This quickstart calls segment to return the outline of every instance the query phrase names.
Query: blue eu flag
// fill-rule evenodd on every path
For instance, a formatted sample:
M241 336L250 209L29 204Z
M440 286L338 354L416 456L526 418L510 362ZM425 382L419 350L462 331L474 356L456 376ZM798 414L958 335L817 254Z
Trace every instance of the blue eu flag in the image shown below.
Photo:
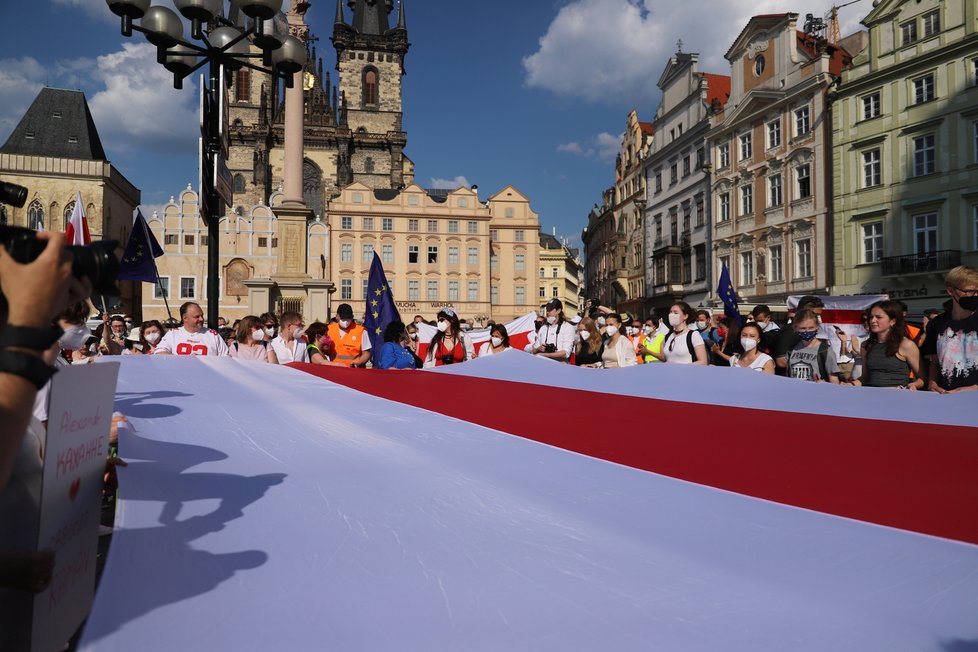
M738 325L743 325L743 319L739 312L738 305L739 299L733 287L727 266L724 263L720 276L717 289L717 293L723 302L725 315L736 320Z
M366 310L363 324L371 340L372 350L378 354L384 342L384 331L391 322L402 319L395 305L390 285L386 278L381 261L375 251L370 269L367 289Z
M163 255L163 250L149 228L139 209L132 227L132 231L120 264L118 279L157 283L158 277L155 259Z

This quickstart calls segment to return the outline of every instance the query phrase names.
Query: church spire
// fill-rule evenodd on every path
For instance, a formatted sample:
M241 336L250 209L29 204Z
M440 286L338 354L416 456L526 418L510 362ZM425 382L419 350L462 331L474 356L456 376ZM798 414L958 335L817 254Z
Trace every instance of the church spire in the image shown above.
M404 3L405 5L405 0L400 0L399 5L399 15L398 20L397 29L406 31L406 17Z
M393 0L348 0L348 5L353 7L353 28L356 32L366 35L383 36L390 28L388 17L393 10Z
M334 24L339 25L345 25L345 18L343 8L343 0L337 0L336 10L336 14Z

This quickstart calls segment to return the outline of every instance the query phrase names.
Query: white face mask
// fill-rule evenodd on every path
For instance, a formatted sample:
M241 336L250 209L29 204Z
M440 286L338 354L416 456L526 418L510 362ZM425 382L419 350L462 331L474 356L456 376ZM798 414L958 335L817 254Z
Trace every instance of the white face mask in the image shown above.
M410 339L414 340L418 340L418 333L416 332L412 332L414 333L410 333Z
M626 335L628 336L632 336L636 333L634 328L629 326L630 327L626 327Z
M655 330L653 326L649 325L647 325L643 327L643 332L647 335L651 334Z
M698 321L696 325L698 330L702 331L707 329L708 327L708 322L704 321Z
M438 322L437 327L438 330L443 333L446 332L450 325L448 321L447 320L443 320Z
M583 330L578 332L582 341L586 341L589 339L590 335L591 334L587 331Z
M679 325L684 322L683 318L679 314L673 313L669 313L668 318L669 322L672 327L675 327Z
M555 315L551 315L553 316L548 316L546 319L547 323L551 325L556 324L559 318Z
M491 340L493 346L496 347L502 346L503 342L502 338L498 337L492 337Z
M756 339L745 337L740 338L741 345L745 352L749 352L757 347L758 343Z
M264 339L265 331L260 329L252 332L251 335L252 339L256 341L261 341Z
M79 350L91 334L88 328L83 324L69 326L59 338L59 342L62 348L68 350Z
M146 341L151 344L155 344L160 338L160 334L157 332L152 332L144 335Z
M611 338L618 334L619 330L617 326L608 325L605 331L608 337Z
M346 330L349 328L350 324L350 320L339 320L339 325L341 329Z
M293 331L293 339L299 340L304 334L305 333L304 329L300 327L296 327Z
M606 326L606 321L604 317L599 317L597 320L597 324L602 327Z
M272 327L264 329L264 332L267 337L275 337L276 335L277 328L275 327Z

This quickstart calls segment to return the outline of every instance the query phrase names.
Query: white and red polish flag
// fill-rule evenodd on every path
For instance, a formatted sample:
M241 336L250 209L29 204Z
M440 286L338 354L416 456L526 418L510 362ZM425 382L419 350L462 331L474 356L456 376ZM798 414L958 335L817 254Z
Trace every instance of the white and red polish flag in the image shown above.
M536 316L536 312L531 312L504 324L510 341L510 347L521 351L530 342L530 338L533 333ZM419 342L418 356L424 359L427 354L429 344L437 331L435 327L423 322L418 328ZM466 336L477 353L482 344L490 340L490 328L483 328L466 332Z
M823 328L823 335L819 336L834 342L831 330L837 328L849 335L864 337L868 334L862 324L861 319L863 311L877 302L889 299L888 294L870 295L821 296L824 305L821 317ZM803 295L790 295L787 300L786 305L792 316Z
M73 245L87 245L91 244L91 238L87 218L84 213L83 206L83 202L80 192L78 190L71 217L65 229L65 234L66 244Z

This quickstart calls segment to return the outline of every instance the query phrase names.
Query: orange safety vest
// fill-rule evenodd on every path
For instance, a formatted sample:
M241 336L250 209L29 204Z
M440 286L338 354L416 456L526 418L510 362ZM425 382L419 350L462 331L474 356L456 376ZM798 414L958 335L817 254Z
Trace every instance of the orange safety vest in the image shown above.
M366 336L366 331L361 325L353 325L350 330L341 336L341 332L338 324L334 322L329 324L328 329L328 335L332 343L332 348L335 353L335 357L333 361L340 364L348 367L352 365L355 359L361 355L362 351L362 344L363 340Z

